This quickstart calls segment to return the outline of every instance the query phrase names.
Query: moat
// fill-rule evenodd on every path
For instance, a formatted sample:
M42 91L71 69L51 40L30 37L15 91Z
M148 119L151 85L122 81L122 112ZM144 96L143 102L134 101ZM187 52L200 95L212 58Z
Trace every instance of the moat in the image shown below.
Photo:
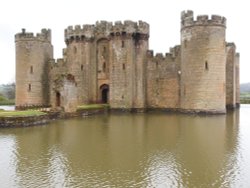
M13 187L249 187L250 183L250 121L249 117L250 111L250 105L242 105L240 109L223 115L213 116L205 116L165 113L125 114L111 114L53 121L47 125L22 128L10 128L0 129L0 183L2 188Z

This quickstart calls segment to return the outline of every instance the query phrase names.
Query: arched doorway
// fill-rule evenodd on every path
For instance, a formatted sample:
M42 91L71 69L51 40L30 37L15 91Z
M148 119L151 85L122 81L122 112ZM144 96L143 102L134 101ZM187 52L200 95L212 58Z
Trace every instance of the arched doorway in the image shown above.
M109 101L109 86L107 84L103 84L100 88L101 94L101 102L104 103L108 103Z
M56 107L60 107L61 103L61 96L60 92L56 92Z

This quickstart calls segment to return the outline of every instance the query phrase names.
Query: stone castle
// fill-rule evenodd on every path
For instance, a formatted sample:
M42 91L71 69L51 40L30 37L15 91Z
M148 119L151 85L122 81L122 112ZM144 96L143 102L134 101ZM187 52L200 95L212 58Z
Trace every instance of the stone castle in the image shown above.
M36 35L26 32L24 28L21 33L15 34L16 54L16 108L20 109L35 106L50 106L54 109L58 109L73 113L79 105L95 103L108 103L112 109L143 111L147 109L162 109L192 112L225 113L227 107L233 108L239 106L239 55L234 44L225 42L226 20L223 16L212 15L210 19L206 14L194 18L192 11L182 11L181 16L181 44L171 48L169 53L155 55L149 48L148 42L149 36L149 24L142 21L136 22L128 21L111 23L104 21L98 22L94 25L70 26L65 30L65 39L66 47L63 51L63 59L53 60L53 47L51 43L51 30L44 29Z

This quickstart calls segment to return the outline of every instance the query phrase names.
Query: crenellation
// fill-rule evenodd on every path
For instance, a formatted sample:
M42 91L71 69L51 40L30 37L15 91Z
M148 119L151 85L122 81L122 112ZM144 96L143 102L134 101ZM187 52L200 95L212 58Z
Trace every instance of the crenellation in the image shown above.
M149 24L140 20L138 24L138 33L140 33L144 34L149 35Z
M231 42L227 42L226 45L226 47L232 47L236 48L236 47L235 43Z
M80 34L82 31L81 25L75 25L74 30L75 30L75 34Z
M37 33L36 36L37 39L41 41L46 41L51 42L51 30L49 29L43 29L42 28L41 33Z
M171 48L169 49L171 50L169 50L172 55L173 59L174 58L179 55L181 48L181 46L179 45L177 45Z
M165 58L163 54L164 53L156 53L155 58L161 60L163 60Z
M130 36L140 34L142 35L140 35L142 39L144 38L148 39L149 33L149 26L146 22L140 21L138 23L129 20L125 20L124 23L120 21L115 21L114 24L112 22L102 21L98 21L93 25L83 25L82 29L80 25L72 26L68 26L65 30L65 42L67 43L71 41L73 41L77 39L88 39L100 36L108 37L109 35L114 36L121 36L128 35Z
M218 15L212 15L211 17L211 21L218 24L222 24L226 25L226 18L222 16Z
M112 22L109 22L101 20L100 23L98 20L95 25L95 30L98 34L100 33L107 34L108 31L109 33L112 27Z
M212 15L210 20L209 15L199 15L194 19L192 11L186 11L188 12L183 11L181 17L181 29L183 29L187 27L197 26L208 25L212 25L217 26L226 27L226 18L218 15Z
M76 40L77 41L81 40L90 39L94 37L94 29L95 29L94 25L85 24L87 25L79 26L81 25L72 26L68 26L67 30L66 28L65 31L65 42L68 43L68 42Z
M27 41L31 40L35 40L43 42L49 42L50 44L51 40L51 30L49 29L43 29L42 28L41 33L37 33L35 36L34 33L30 32L26 32L25 28L24 30L23 28L21 33L17 33L15 36L15 40L16 42L20 40L27 40Z
M181 14L181 20L192 19L193 21L193 11L191 10L185 10L187 11L182 11Z
M202 23L200 24L205 23L209 20L209 19L208 15L198 15L197 18L197 23Z
M135 24L137 23L130 20L125 20L124 23L125 27L136 27L137 24Z
M165 56L166 58L171 57L172 59L173 55L173 54L168 52L164 54L166 55Z
M58 66L66 62L65 61L63 58L59 58L57 59L52 59L49 61L52 66Z
M152 50L147 50L147 57L149 58L153 58L154 56L154 51Z

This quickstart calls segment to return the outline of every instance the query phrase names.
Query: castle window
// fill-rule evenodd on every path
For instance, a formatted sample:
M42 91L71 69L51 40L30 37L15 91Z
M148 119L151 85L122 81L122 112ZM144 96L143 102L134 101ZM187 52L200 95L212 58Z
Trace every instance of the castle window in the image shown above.
M28 90L30 93L31 89L31 84L29 84L28 86Z
M30 69L30 74L33 74L33 66L31 66Z
M124 71L126 67L126 66L123 62L123 66L122 67Z
M123 40L122 42L122 48L126 47L125 46L125 42Z
M187 45L187 40L184 40L184 46L186 49Z
M106 63L104 61L103 66L103 72L106 72Z
M74 53L77 53L77 49L78 48L74 47Z
M83 65L81 65L81 71L83 71Z
M208 64L207 60L206 62L205 60L205 70L208 70L209 69Z
M103 47L103 51L105 54L106 50L106 47Z

